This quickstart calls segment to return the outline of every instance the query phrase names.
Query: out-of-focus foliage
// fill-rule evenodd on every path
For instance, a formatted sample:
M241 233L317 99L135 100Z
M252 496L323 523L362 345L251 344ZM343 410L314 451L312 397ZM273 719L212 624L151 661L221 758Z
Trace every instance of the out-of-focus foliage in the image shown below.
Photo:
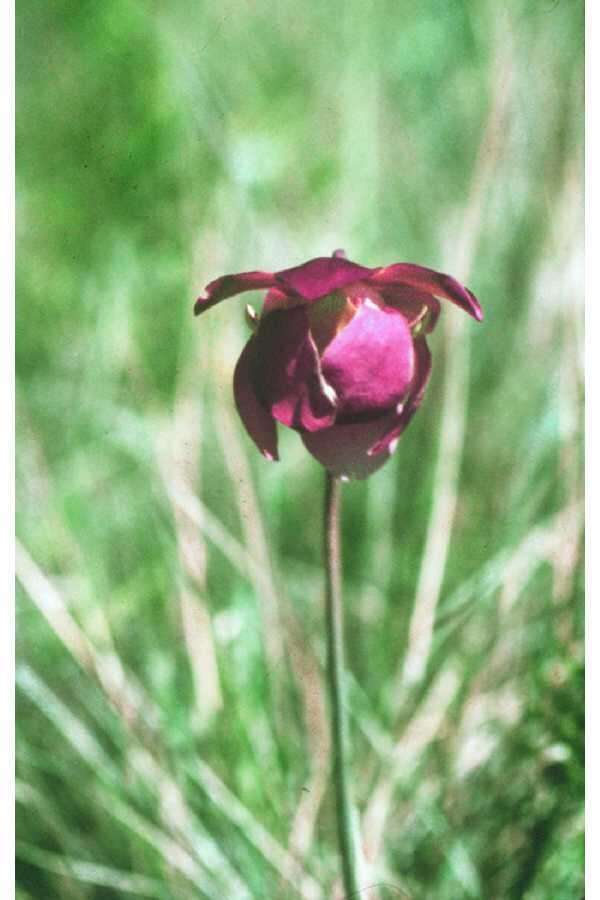
M324 653L320 558L320 471L292 433L281 434L282 462L271 466L258 456L235 417L229 382L244 336L243 301L232 300L198 321L190 313L202 285L225 271L289 266L341 246L367 266L407 260L446 270L467 282L487 314L480 327L449 308L431 342L435 366L428 396L390 463L370 480L344 487L345 596L356 788L371 883L379 882L378 896L420 900L579 900L582 889L581 195L583 3L468 0L224 3L26 0L18 5L17 357L18 443L18 890L24 899L333 897L337 866L322 677Z

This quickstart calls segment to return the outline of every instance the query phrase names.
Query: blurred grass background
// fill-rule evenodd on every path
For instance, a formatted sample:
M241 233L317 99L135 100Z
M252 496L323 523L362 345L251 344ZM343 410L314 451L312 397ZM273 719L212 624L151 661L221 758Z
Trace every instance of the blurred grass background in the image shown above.
M431 342L435 366L428 396L390 463L371 479L344 487L345 596L356 792L371 896L420 900L580 900L583 893L582 456L582 102L583 4L577 0L307 2L142 3L138 0L22 0L17 7L17 224L18 584L17 881L19 898L225 900L340 897L322 675L324 650L320 530L322 473L292 432L281 433L282 462L270 466L256 453L235 414L229 384L245 336L242 300L233 300L196 321L191 304L206 282L226 271L284 268L341 246L366 266L408 260L462 277L480 299L487 318L480 327L449 307Z

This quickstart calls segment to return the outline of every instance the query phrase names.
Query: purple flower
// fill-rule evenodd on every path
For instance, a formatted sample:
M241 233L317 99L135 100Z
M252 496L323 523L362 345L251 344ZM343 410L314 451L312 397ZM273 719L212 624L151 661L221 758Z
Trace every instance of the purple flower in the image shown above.
M338 250L333 257L314 258L299 266L274 273L256 271L222 276L207 286L205 295L197 300L193 311L198 315L224 299L245 291L263 289L267 291L257 327L241 354L233 377L236 406L248 433L268 460L278 459L276 421L299 432L306 447L333 475L363 479L384 464L395 448L398 439L422 401L431 370L431 356L425 339L436 324L441 309L437 297L449 299L479 321L484 317L476 297L452 277L418 265L403 263L372 269L350 262Z

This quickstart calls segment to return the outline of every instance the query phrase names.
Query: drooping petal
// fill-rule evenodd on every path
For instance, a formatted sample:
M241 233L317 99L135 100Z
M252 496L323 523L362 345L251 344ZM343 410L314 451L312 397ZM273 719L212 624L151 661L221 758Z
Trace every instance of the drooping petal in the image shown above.
M383 431L392 427L397 418L394 414L389 414L371 421L352 424L335 424L331 427L314 433L305 432L301 436L305 447L317 460L335 476L354 479L364 479L381 467L389 458L390 452L381 453L376 456L367 454L370 448Z
M353 282L370 277L373 270L359 265L341 257L320 257L311 260L299 266L278 272L275 276L277 284L285 291L289 291L300 296L306 301L311 302Z
M406 319L401 313L391 308L379 308L368 300L363 303L350 322L331 342L327 347L321 361L322 370L326 380L335 390L339 398L337 418L365 415L375 416L395 407L411 385L414 374L414 360L413 339Z
M194 314L197 315L211 308L221 301L242 292L272 287L275 282L275 274L259 271L253 271L222 276L211 282L205 287L205 295L198 298L194 306Z
M399 263L378 269L373 271L369 281L377 287L396 284L401 285L409 285L424 292L447 299L456 304L478 321L483 320L483 312L474 294L452 277L429 268L407 263Z
M302 298L291 296L277 288L271 288L268 292L264 300L262 311L262 315L266 315L276 310L285 310L294 308L296 306L304 305Z
M248 433L263 455L269 460L274 461L278 460L277 437L276 422L259 401L253 383L253 372L255 365L257 343L255 335L248 342L244 348L235 368L233 380L234 396L237 410Z
M415 361L416 360L414 381L409 395L399 413L395 415L388 428L382 431L379 438L368 450L368 456L376 458L381 455L386 458L384 451L393 452L397 440L408 425L421 403L431 374L431 355L424 336L414 340Z
M331 425L335 417L336 402L335 395L324 380L316 347L310 333L307 314L303 307L297 307L286 311L276 310L262 317L257 335L256 365L254 370L255 382L259 398L275 419L290 427L315 431Z

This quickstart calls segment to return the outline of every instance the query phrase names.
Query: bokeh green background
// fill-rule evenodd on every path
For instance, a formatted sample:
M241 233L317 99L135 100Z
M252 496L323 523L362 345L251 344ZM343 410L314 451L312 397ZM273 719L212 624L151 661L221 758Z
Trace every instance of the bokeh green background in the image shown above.
M17 10L17 284L18 590L17 878L19 899L154 897L163 900L339 897L325 699L320 519L322 473L293 433L281 434L282 462L269 466L256 452L235 415L229 383L244 337L243 300L232 300L198 321L191 316L192 301L208 281L226 271L284 268L344 246L350 258L371 266L406 260L451 272L472 287L486 312L481 326L448 307L431 342L435 368L426 399L389 464L371 479L344 488L345 589L354 780L372 896L421 900L579 900L582 895L582 315L582 101L583 5L579 0L387 0L295 3L20 0Z

